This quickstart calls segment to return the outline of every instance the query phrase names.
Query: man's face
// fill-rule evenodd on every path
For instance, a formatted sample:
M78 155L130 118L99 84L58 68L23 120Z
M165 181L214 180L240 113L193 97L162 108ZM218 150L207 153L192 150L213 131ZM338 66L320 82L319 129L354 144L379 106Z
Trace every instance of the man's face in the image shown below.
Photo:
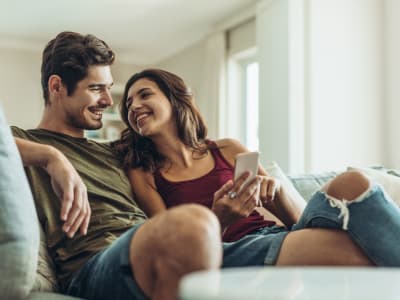
M92 66L88 68L88 75L78 83L74 91L70 96L66 95L60 100L61 109L60 113L63 117L64 124L69 130L83 132L84 129L98 129L102 127L102 115L105 109L114 104L110 92L113 81L109 66Z

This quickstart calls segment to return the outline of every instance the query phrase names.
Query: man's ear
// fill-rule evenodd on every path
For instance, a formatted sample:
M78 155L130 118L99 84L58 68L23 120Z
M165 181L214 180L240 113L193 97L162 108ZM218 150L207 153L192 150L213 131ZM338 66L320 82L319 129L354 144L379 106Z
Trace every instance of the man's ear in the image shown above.
M52 75L49 77L48 84L50 102L52 102L53 99L58 99L65 95L65 87L60 76L56 75Z

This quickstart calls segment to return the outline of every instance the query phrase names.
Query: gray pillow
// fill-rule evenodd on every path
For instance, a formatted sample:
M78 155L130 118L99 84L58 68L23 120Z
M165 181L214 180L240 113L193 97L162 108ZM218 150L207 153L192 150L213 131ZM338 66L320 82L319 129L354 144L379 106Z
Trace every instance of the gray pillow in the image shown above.
M0 270L1 274L0 287L0 300L5 299L20 299L28 295L35 281L39 241L38 222L32 196L19 154L10 130L6 122L2 109L0 108Z
M325 172L309 174L297 175L289 175L288 177L296 189L308 203L309 199L310 200L314 193L322 188L325 183L337 176L340 172L332 171L330 172Z

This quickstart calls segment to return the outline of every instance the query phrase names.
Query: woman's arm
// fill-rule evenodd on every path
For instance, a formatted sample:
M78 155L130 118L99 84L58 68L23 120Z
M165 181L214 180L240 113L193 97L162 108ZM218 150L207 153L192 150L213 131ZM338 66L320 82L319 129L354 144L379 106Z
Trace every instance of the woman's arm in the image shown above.
M304 199L292 194L289 190L284 188L279 180L271 176L270 177L260 164L258 173L262 178L260 189L260 200L262 201L263 207L279 218L286 226L290 226L298 221L306 205Z
M290 226L297 222L305 206L305 201L301 197L300 199L291 193L282 186L279 180L269 175L260 164L258 171L258 176L261 180L260 189L260 199L263 203L263 207L269 211L272 215L268 216L269 219L273 219L275 222L279 223L283 222L286 226ZM227 161L233 165L234 165L234 161L237 154L245 152L250 152L236 140L232 139L224 139L217 141L217 144L220 148L221 152Z
M148 217L152 217L156 214L166 210L166 206L162 198L158 192L155 185L154 176L150 172L146 172L139 168L135 169L130 169L127 173L130 182L136 199L141 209L145 212Z

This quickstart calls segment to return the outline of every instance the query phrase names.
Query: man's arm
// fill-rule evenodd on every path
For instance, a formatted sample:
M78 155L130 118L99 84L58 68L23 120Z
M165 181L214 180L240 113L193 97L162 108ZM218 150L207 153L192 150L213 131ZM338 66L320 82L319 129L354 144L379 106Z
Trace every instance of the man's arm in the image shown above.
M86 187L82 180L75 169L66 157L58 150L52 146L36 143L19 138L15 138L16 143L20 153L23 162L25 166L35 166L44 168L51 178L52 187L57 195L62 201L60 217L64 222L63 229L71 239L75 234L80 227L81 234L86 234L91 214L91 211L88 200Z

